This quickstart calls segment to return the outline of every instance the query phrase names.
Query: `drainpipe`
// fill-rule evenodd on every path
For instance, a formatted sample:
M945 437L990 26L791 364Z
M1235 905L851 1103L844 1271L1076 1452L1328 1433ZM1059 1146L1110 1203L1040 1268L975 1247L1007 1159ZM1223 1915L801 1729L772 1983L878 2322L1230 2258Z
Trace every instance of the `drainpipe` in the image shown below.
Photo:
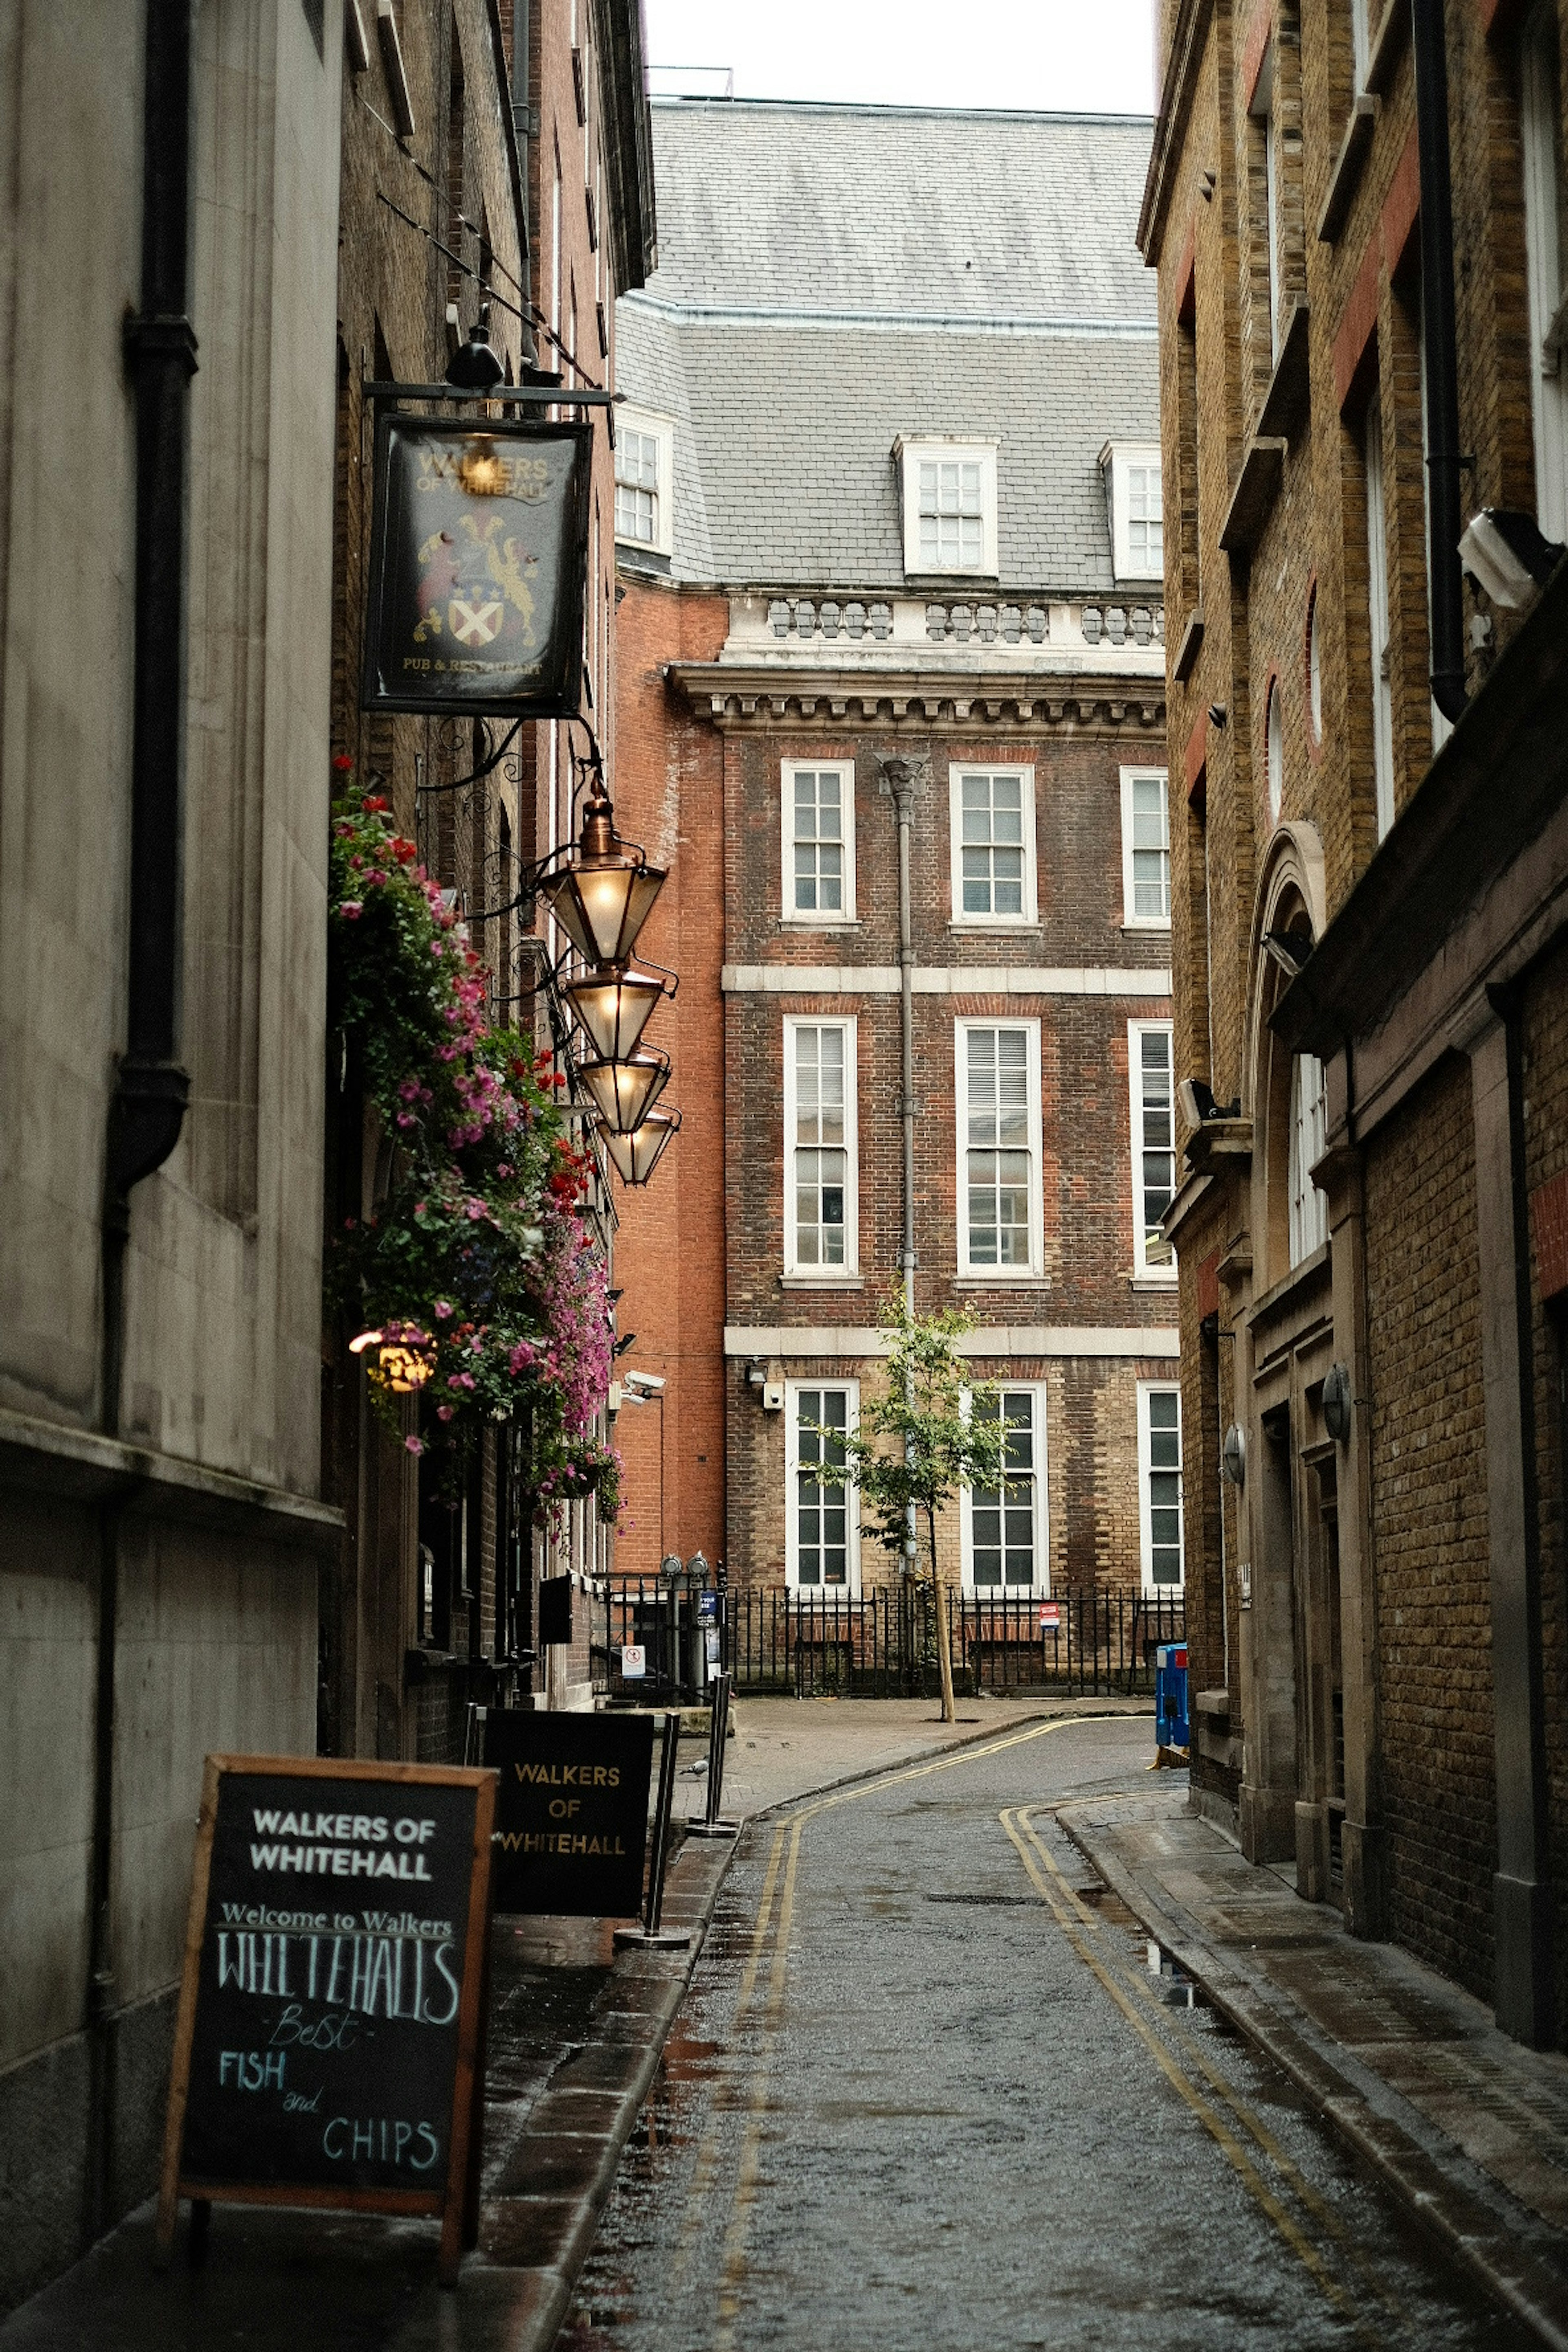
M180 1135L190 1081L175 1055L181 896L184 699L188 382L195 368L195 340L186 310L192 0L147 0L144 56L142 310L124 324L125 358L136 398L136 524L126 1042L109 1112L102 1237L102 1421L109 1435L119 1434L124 1343L124 1267L131 1189L166 1160ZM119 1546L123 1495L102 1506L100 1529L87 2013L89 2081L84 2222L89 2242L109 2226L112 2158L114 1978L110 1948Z
M912 811L919 771L916 763L900 757L880 762L884 786L893 800L898 835L901 1045L900 1117L902 1132L902 1231L900 1262L907 1311L911 1319L915 1312L914 1280L916 1268L914 1187L913 970L910 865ZM912 1503L907 1506L904 1547L906 1574L913 1578L918 1552L916 1513Z
M1465 685L1462 573L1458 548L1461 528L1461 492L1448 95L1443 0L1411 0L1420 189L1420 240L1424 352L1426 380L1428 502L1430 520L1431 694L1439 710L1451 721L1458 720L1468 703Z

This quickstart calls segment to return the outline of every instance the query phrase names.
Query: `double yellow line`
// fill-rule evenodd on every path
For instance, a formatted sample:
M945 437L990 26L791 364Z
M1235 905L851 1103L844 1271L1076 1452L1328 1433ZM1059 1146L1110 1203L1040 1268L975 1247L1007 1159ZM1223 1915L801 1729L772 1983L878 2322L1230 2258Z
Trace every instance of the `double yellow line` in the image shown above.
M1350 2295L1321 2252L1258 2169L1254 2152L1265 2157L1289 2194L1352 2263L1372 2293L1385 2300L1333 2209L1300 2171L1259 2116L1242 2099L1195 2036L1184 2030L1154 1998L1140 1971L1116 1960L1100 1918L1080 1900L1033 1826L1033 1816L1047 1808L1004 1808L998 1817L1037 1892L1051 1911L1067 1942L1139 2036L1168 2081L1209 2132L1251 2195L1327 2298L1353 2324L1363 2341L1377 2347L1388 2343L1387 2330L1369 2325L1361 2303ZM1201 2075L1215 2096L1206 2095L1194 2077Z

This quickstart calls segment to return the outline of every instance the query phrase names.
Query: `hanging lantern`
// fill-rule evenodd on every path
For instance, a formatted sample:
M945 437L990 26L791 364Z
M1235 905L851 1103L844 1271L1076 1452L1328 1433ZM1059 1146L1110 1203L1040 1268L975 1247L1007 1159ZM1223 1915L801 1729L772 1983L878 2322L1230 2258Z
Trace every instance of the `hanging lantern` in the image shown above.
M603 1126L600 1130L606 1150L622 1178L628 1186L646 1186L661 1155L680 1125L681 1113L653 1110L632 1133L620 1133Z
M430 1336L411 1326L396 1325L386 1332L374 1328L360 1333L349 1342L350 1351L359 1356L374 1346L378 1349L376 1376L395 1394L414 1394L427 1382L433 1369L429 1357L421 1351L430 1344Z
M578 951L595 965L626 963L667 875L647 864L640 848L622 842L615 830L610 803L600 789L586 803L579 842L554 872L541 876L535 888Z
M665 992L665 982L650 974L616 966L565 982L563 992L600 1060L609 1062L628 1061L635 1052L650 1015Z
M668 1055L645 1048L625 1060L591 1060L578 1066L577 1074L598 1111L604 1129L628 1135L640 1126L668 1082L671 1071Z

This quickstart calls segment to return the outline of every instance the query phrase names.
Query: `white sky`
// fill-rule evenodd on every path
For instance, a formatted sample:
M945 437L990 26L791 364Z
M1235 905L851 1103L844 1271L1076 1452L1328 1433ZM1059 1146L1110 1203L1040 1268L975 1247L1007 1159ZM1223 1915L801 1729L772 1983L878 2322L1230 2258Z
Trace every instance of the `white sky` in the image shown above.
M1153 112L1153 0L984 0L984 5L955 5L955 0L644 0L650 66L732 68L736 96L1115 112Z

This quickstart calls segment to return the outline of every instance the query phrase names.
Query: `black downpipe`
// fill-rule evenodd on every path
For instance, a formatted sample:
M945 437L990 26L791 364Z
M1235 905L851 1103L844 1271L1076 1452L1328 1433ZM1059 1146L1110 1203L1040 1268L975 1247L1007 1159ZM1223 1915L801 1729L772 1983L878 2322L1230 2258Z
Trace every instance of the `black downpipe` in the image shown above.
M1431 692L1439 710L1457 722L1468 706L1465 680L1462 571L1458 551L1461 530L1461 487L1449 124L1444 0L1412 0L1416 121L1420 181L1420 249L1426 405L1430 583Z
M102 1420L108 1434L119 1434L124 1340L124 1266L131 1189L169 1158L181 1131L190 1081L175 1053L181 927L189 386L197 350L187 306L192 0L145 0L142 310L124 324L125 360L136 399L136 525L129 934L126 1039L109 1113L102 1239ZM87 2011L89 2079L83 2221L90 2242L113 2217L115 1982L111 1945L116 1655L121 1496L101 1507Z

